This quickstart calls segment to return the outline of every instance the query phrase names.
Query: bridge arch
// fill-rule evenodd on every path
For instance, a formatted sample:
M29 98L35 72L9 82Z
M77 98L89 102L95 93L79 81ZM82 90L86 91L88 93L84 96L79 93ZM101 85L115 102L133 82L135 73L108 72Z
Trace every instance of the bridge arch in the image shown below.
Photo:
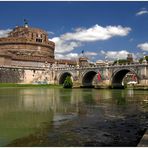
M63 84L67 76L71 76L71 77L73 81L73 77L71 72L64 72L60 74L59 77L58 83L61 84Z
M82 78L82 82L80 83L82 83L82 87L95 87L93 85L93 81L95 77L97 74L97 72L95 71L88 71L83 74L81 80Z
M134 75L135 73L135 75L137 78L138 81L139 77L140 76L138 76L136 71L133 69L127 68L123 68L125 69L119 69L115 71L112 75L111 79L113 79L111 81L113 89L114 88L123 88L124 86L122 83L124 78L127 73L132 72Z

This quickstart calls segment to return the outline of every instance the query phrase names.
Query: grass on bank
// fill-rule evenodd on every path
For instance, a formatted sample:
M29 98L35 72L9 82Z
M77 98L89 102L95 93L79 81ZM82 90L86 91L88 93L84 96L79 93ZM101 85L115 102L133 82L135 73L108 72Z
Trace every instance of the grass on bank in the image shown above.
M0 87L43 87L56 88L62 88L63 86L62 85L52 84L24 84L10 83L0 83Z

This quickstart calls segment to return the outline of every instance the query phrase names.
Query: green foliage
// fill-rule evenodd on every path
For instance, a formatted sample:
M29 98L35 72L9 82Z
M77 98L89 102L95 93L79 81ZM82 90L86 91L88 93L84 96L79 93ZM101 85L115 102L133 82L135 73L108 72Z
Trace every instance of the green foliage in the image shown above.
M125 59L119 59L118 62L118 64L127 64L129 62ZM113 64L113 65L117 64L117 60L115 60Z
M148 61L148 56L145 56L146 61Z
M144 58L140 58L139 61L139 63L142 63L143 59Z
M140 58L139 61L139 63L142 63L144 59L145 58ZM148 56L145 56L146 61L148 62Z
M67 76L64 82L63 87L66 88L72 88L73 84L72 80L70 76Z

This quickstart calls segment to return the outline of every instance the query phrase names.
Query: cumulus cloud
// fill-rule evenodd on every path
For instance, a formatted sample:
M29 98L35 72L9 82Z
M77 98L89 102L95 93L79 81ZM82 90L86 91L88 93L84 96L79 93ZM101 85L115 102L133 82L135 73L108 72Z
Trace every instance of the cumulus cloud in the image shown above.
M101 52L107 59L112 60L122 59L126 59L128 54L129 54L129 52L125 50L117 51L107 51L101 50Z
M77 53L67 53L69 54L56 53L55 56L56 59L65 59L74 60L78 59L81 55ZM86 54L84 55L91 59L92 58L95 56L97 56L97 53L95 52L87 52L83 53Z
M144 51L148 51L148 42L146 42L144 43L138 44L137 47L142 50Z
M0 37L7 37L9 32L13 30L9 29L5 29L7 30L0 30Z
M88 29L84 28L78 28L74 30L74 32L65 33L59 37L55 37L51 39L51 40L55 42L56 46L55 49L56 53L62 53L71 51L77 47L79 47L81 46L83 42L92 42L96 41L107 40L115 36L124 36L128 35L128 34L131 30L131 28L129 27L122 27L121 25L115 26L109 26L103 27L96 24L96 25L89 28Z
M54 43L55 41L55 52L58 53L62 53L69 52L75 49L75 48L80 46L82 44L80 42L74 41L67 41L59 37L55 37L51 39Z
M62 54L56 53L55 56L56 59L62 59L75 60L80 56L78 55L80 54L76 53Z
M147 8L143 8L138 12L137 11L136 16L145 15L143 14L148 14L148 10L145 9Z
M54 32L50 31L47 31L48 35L54 35Z
M97 25L96 25L92 27L87 29L82 28L76 29L74 33L67 33L61 36L64 40L76 40L84 42L88 42L100 40L106 40L114 36L126 36L129 32L130 30L131 32L131 28L127 27L123 27L119 25L120 26L110 26L104 27Z
M97 53L95 52L85 52L85 55L88 56L97 56Z
M90 61L95 59L98 54L99 53L93 52L88 52L90 51L84 53L84 54Z

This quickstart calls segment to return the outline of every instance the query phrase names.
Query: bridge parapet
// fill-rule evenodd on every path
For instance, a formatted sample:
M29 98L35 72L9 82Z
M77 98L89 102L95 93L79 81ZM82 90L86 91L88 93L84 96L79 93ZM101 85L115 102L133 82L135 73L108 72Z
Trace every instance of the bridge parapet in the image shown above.
M140 64L141 63L137 64L128 64L124 65L126 64L120 65L108 65L102 66L98 65L92 66L76 67L55 67L56 70L78 70L91 69L95 69L100 68L98 69L103 68L122 68L137 67L143 67L148 66L148 64L142 64L144 63Z
M116 83L116 86L120 86L122 85L122 81L124 77L128 72L132 72L133 73L137 76L139 81L137 82L144 84L144 85L148 83L148 64L142 63L143 64L138 63L134 64L118 65L107 65L103 66L102 64L100 67L100 65L77 67L56 67L55 70L59 73L56 77L60 76L60 72L62 75L65 71L65 73L69 72L73 78L74 82L76 82L75 81L83 86L83 85L87 84L88 86L92 85L92 81L94 81L95 79L97 85L101 85L106 86L104 85L111 86L113 82L115 86ZM101 81L98 81L97 79L98 71L101 75ZM83 82L85 77L87 81ZM89 78L89 82L88 80ZM90 78L91 77L93 78Z

